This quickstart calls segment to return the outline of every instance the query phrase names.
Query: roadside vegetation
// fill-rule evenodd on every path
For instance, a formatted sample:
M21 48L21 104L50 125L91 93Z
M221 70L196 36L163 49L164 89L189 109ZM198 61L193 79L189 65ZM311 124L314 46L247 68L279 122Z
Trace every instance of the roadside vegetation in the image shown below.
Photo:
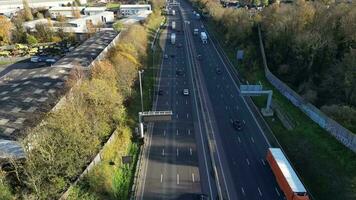
M287 69L295 68L306 78L310 76L315 78L318 70L324 68L322 61L327 62L332 59L335 65L329 65L334 70L344 71L338 63L347 58L349 67L356 67L350 56L355 40L351 39L347 40L336 28L340 28L342 19L354 12L355 4L329 4L329 13L323 9L318 10L316 6L324 7L322 3L298 1L291 4L272 4L261 13L253 14L249 9L240 9L222 8L218 2L207 0L192 0L193 4L203 13L209 15L207 19L209 31L215 35L244 80L254 83L262 82L264 88L273 90L273 101L278 104L292 119L296 126L293 130L287 130L277 118L265 118L279 142L315 199L326 200L347 200L356 199L356 155L341 144L328 133L312 121L303 113L285 98L265 79L258 41L257 24L262 24L265 42L270 46L266 48L269 67L274 69L274 73L279 76L277 69L277 62L291 65ZM329 54L329 45L337 45L330 43L320 49L313 45L325 39L333 39L322 34L339 35L343 41L344 48L340 55ZM295 35L306 28L317 32L319 39L313 38L312 34L308 36L301 32L299 37L305 36L302 48L294 44ZM330 24L318 24L319 29L312 28L308 21L312 18L315 26L318 22L316 16L320 19L330 17L335 20ZM350 82L351 71L348 71L348 79L339 78L346 77L345 74L339 77L331 72L327 77ZM262 97L254 97L254 101L260 108L265 106L266 99ZM236 52L239 48L245 51L243 61L236 62ZM315 55L313 66L316 71L305 71L310 63L310 53ZM292 64L287 62L296 58L307 63ZM353 25L356 21L349 22L348 30L355 30ZM313 15L308 14L310 7L314 8ZM336 94L330 97L330 102L337 98ZM293 32L295 26L305 27L304 29L298 28ZM343 118L349 115L345 111ZM340 91L345 89L338 85ZM329 100L326 95L324 101ZM276 27L270 27L272 23ZM341 12L341 8L346 9ZM343 111L339 109L339 113Z
M115 133L117 136L110 145L103 149L102 162L94 167L92 171L70 191L69 199L128 199L133 180L139 147L134 134L134 129L137 125L137 111L140 107L137 78L138 70L144 69L151 72L144 75L144 83L146 88L153 88L155 62L151 62L153 57L160 54L151 54L149 41L153 39L152 31L158 28L163 19L158 8L148 19L145 23L133 25L121 33L119 44L108 53L107 59L100 62L91 69L89 73L82 71L81 65L73 68L66 84L69 92L66 96L66 100L60 109L47 114L40 125L28 130L28 137L23 140L27 155L27 159L21 162L13 161L11 167L0 174L0 199L57 199L82 172L100 150L111 134ZM130 165L122 163L122 156L132 155L133 160ZM145 107L149 109L152 104L149 98L150 94L145 90Z

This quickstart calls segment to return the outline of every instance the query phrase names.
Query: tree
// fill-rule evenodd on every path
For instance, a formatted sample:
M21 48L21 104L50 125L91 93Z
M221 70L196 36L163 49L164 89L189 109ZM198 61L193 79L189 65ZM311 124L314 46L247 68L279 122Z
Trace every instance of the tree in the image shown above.
M26 42L27 41L26 43L32 45L36 44L39 42L37 40L33 35L27 34Z
M72 15L73 17L79 19L77 18L81 18L81 15L79 10L77 6L75 5L76 6L72 6Z
M26 43L27 35L26 30L25 32L24 28L22 24L23 24L23 20L22 18L17 16L18 17L14 17L13 20L14 30L12 32L12 37L13 43Z
M47 23L37 23L35 26L37 39L38 39L42 42L51 42L54 35L53 31L51 29L50 25Z
M31 9L29 5L29 4L28 0L22 0L23 4L24 12L24 17L25 21L29 21L33 20L33 17Z
M0 15L0 45L5 45L10 43L11 30L13 26L11 22L7 17L3 16Z

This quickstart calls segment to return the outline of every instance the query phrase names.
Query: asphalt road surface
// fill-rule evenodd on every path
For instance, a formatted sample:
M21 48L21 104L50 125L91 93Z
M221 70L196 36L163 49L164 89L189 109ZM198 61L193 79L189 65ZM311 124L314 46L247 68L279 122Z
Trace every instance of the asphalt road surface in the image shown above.
M168 17L168 26L167 31L163 33L165 41L164 52L167 57L163 58L160 74L160 79L157 87L157 91L161 90L161 94L157 94L156 106L154 110L173 110L173 120L169 122L156 122L153 127L152 131L148 131L145 141L146 145L144 159L142 166L142 172L136 195L136 199L196 199L199 195L204 194L210 195L215 193L214 186L211 175L211 166L210 161L206 147L206 139L198 109L195 91L193 87L192 73L190 67L192 61L188 59L185 35L183 31L183 22L177 6L173 6L172 9L176 10L176 15ZM170 36L173 31L176 35L176 39L175 44L171 44ZM171 22L176 21L176 29L172 31ZM182 94L184 89L189 89L189 95Z
M248 106L247 99L240 96L238 86L239 81L224 57L223 53L211 39L208 32L208 42L204 45L200 38L200 31L206 31L202 21L196 17L190 4L184 1L179 1L180 5L172 8L180 11L175 16L169 15L168 20L170 25L172 20L176 21L179 31L169 28L165 52L169 56L162 62L159 88L163 91L163 95L159 95L156 102L156 110L172 110L174 114L174 120L170 122L154 123L153 132L149 132L146 138L146 161L143 165L143 173L137 194L137 199L193 199L194 194L207 194L211 199L280 200L285 199L277 184L268 164L265 160L267 149L271 146L265 134L265 126L258 123L260 120L254 110ZM238 120L247 122L242 130L238 131L231 125L231 120ZM170 34L173 30L177 34L176 45L170 45ZM191 96L182 96L182 88L189 88ZM199 34L194 35L193 29L199 28ZM176 75L177 70L183 70L183 75Z

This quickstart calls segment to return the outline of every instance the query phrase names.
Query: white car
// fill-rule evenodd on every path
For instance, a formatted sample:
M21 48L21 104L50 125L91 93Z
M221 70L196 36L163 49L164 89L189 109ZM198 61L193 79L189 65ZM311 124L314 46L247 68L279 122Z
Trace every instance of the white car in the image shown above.
M183 89L183 94L184 96L188 96L189 94L189 89Z

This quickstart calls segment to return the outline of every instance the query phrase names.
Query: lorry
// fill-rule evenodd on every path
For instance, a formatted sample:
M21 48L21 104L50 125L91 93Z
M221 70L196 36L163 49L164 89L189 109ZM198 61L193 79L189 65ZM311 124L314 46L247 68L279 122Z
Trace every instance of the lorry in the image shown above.
M172 21L172 29L173 31L176 27L176 22L174 21Z
M175 33L171 33L171 44L175 44L176 38L176 34Z
M198 35L199 33L199 29L195 28L193 31L194 35Z
M195 14L196 18L196 19L200 19L200 14L198 13Z
M279 186L285 195L287 200L310 200L310 199L304 186L300 180L287 159L283 153L280 148L269 148L267 154L266 159L270 166L275 176L277 182Z
M206 43L207 43L207 36L206 32L202 32L200 33L200 37L201 39L203 44Z

